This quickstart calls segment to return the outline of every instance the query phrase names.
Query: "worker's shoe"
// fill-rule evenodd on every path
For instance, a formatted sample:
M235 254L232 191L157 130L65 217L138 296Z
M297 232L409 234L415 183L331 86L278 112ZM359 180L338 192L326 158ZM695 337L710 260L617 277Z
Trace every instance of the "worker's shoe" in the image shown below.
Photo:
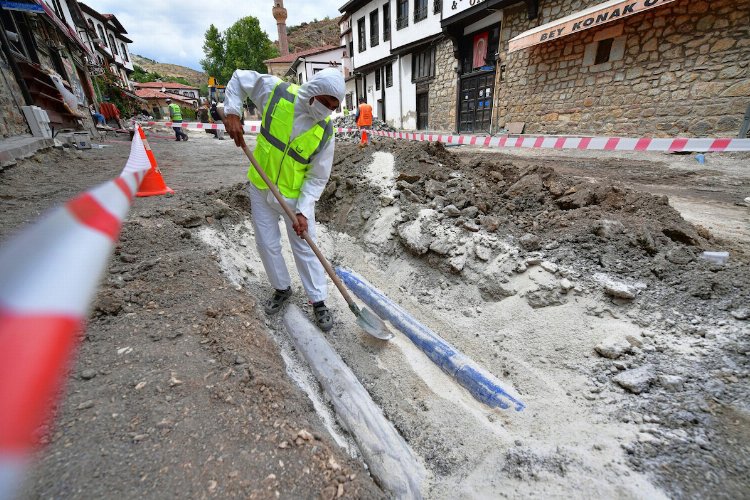
M333 320L332 315L330 311L323 301L313 303L313 311L317 322L320 329L325 332L329 331L333 325Z
M265 312L269 315L273 315L279 312L284 304L292 295L292 290L290 286L285 290L275 290L273 296L264 303L264 308Z

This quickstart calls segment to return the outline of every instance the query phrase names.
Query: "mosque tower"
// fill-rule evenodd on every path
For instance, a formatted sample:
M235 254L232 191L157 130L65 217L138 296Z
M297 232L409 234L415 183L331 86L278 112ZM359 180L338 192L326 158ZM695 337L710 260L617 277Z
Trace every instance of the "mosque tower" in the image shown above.
M282 55L286 55L289 53L288 46L286 26L287 12L283 5L283 0L274 0L274 6L272 12L277 23L278 35L278 41L280 53Z

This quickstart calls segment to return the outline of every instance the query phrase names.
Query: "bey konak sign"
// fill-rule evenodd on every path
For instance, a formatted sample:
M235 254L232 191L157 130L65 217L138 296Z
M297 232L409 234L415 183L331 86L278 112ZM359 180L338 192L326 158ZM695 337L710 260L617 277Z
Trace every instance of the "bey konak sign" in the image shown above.
M509 41L509 53L525 48L603 25L643 11L669 3L675 0L644 0L628 1L619 0L607 2L572 15L546 24L520 34Z

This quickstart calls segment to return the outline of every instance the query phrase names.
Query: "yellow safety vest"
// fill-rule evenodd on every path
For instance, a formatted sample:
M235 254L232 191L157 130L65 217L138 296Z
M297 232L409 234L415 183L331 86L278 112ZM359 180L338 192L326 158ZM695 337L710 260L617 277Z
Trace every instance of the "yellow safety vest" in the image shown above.
M171 117L172 121L181 121L182 119L181 110L179 106L179 105L172 103L168 105L171 113Z
M321 150L333 136L333 127L329 117L316 123L311 129L290 140L294 121L294 105L299 87L287 82L280 82L274 89L264 109L261 124L254 155L259 164L272 182L276 184L283 196L292 199L299 198L300 190L307 172L311 167L311 158ZM248 179L259 189L269 189L251 164L247 175Z

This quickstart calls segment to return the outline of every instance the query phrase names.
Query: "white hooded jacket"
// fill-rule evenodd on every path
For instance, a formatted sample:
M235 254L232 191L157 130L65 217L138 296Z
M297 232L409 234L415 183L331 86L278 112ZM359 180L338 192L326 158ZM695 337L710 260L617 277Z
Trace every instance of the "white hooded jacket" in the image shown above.
M301 85L296 99L293 127L291 140L310 128L318 121L309 115L311 97L322 95L329 95L343 102L345 95L345 84L342 73L336 68L327 68L314 75L310 81ZM250 70L236 70L226 87L224 105L225 113L241 116L242 105L246 98L250 98L259 109L263 110L274 88L281 80L276 76L263 74ZM300 192L300 196L296 201L296 212L302 214L308 219L313 219L315 202L319 199L330 177L335 145L335 135L311 160L311 167L308 171Z

